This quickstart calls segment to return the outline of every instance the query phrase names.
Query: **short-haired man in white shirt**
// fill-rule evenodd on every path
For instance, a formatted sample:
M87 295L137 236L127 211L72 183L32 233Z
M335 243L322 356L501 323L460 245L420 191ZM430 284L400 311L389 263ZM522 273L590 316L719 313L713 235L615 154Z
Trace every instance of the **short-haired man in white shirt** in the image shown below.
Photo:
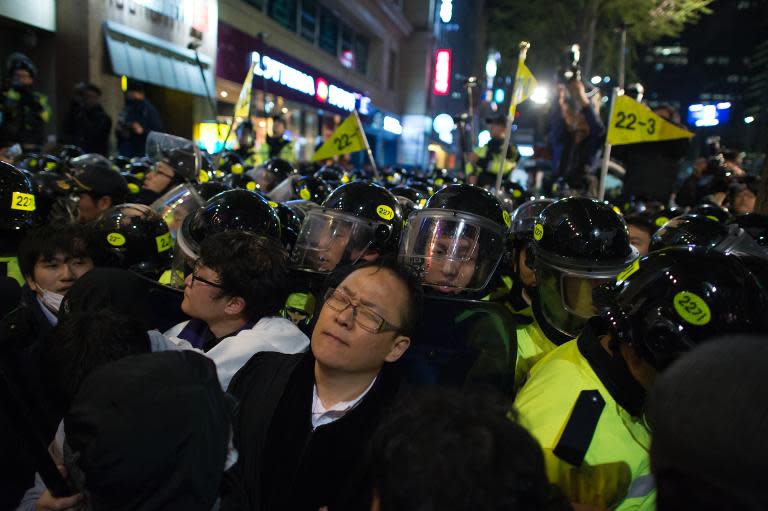
M235 445L239 452L239 461L225 476L222 494L222 510L239 509L263 510L284 509L316 511L322 506L351 508L370 501L370 495L357 495L364 485L356 484L357 465L362 462L369 437L398 395L399 379L394 365L408 349L411 335L420 318L422 297L418 279L387 258L352 269L336 287L329 289L312 334L311 351L304 355L289 356L262 352L254 356L236 376L228 390L240 400L239 414L235 421Z

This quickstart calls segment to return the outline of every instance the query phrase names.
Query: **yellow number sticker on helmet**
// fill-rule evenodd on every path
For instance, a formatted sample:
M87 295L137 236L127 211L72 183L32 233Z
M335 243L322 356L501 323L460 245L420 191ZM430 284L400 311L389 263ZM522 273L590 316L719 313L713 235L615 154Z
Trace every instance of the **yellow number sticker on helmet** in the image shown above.
M140 191L140 187L135 183L128 183L128 189L129 193L134 194L138 194Z
M720 220L716 217L712 215L706 215L706 218L710 219L714 221L719 222Z
M200 170L199 175L199 182L202 183L206 183L210 180L210 176L208 174L205 170Z
M711 311L704 299L692 292L686 291L681 291L676 294L673 299L673 304L676 311L681 318L688 323L697 326L702 326L709 323L711 319Z
M350 179L348 175L344 174L341 179L341 182L344 184L346 184L350 182Z
M506 226L509 227L510 227L511 223L511 219L510 215L508 211L504 210L502 214L503 216L503 220Z
M106 239L109 244L115 247L120 247L126 244L126 239L121 233L112 233L108 234Z
M302 188L299 193L300 198L304 200L309 201L311 198L311 192L306 188Z
M278 208L278 203L273 201L268 201L269 206L275 209Z
M246 184L246 189L250 191L253 191L257 189L257 185L255 182L251 181Z
M11 209L26 211L35 211L36 207L35 200L35 195L21 192L13 192L11 199Z
M514 191L513 189L512 196L515 198L519 198L523 195L521 191L517 189L515 189Z
M423 208L424 207L426 203L426 199L422 198L423 199L420 199L418 204L419 208Z
M244 169L242 164L236 163L231 166L231 173L237 175L242 174Z
M534 226L533 235L535 240L537 241L541 240L544 234L544 228L542 224L538 223Z
M444 182L443 178L437 178L434 182L435 186L442 186Z
M170 233L166 233L158 236L154 239L156 240L157 249L158 253L161 253L168 250L172 247L172 243Z
M665 216L660 216L655 220L655 224L657 227L661 227L669 221L669 218Z
M639 257L631 264L620 273L617 276L617 283L621 283L634 273L639 270L640 266L640 262Z
M393 209L388 206L384 205L379 205L376 211L379 217L385 220L392 220L394 217L394 213Z

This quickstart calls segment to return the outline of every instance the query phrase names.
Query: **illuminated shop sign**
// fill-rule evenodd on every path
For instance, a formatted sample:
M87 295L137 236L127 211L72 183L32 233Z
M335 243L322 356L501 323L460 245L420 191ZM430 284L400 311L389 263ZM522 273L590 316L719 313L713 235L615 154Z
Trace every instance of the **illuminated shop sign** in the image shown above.
M435 95L446 95L449 93L450 85L451 58L451 50L447 49L441 49L436 52L434 85L433 90Z
M295 68L267 55L262 55L258 52L252 52L252 58L255 62L254 71L255 75L279 84L290 89L314 98L318 103L325 103L334 107L350 112L356 109L362 114L368 114L370 110L370 98L359 93L349 91L320 76L314 76Z

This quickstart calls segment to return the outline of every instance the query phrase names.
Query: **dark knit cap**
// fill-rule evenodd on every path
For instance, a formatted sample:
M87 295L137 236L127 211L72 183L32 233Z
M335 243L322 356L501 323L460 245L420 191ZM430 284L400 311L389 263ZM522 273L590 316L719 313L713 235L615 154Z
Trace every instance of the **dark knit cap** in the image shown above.
M768 379L765 374L768 363L768 338L743 336L729 336L704 344L682 357L659 377L649 397L647 416L652 432L651 460L654 473L673 472L715 487L720 494L733 495L735 501L755 503L759 509L768 509L768 488L766 474L768 463Z

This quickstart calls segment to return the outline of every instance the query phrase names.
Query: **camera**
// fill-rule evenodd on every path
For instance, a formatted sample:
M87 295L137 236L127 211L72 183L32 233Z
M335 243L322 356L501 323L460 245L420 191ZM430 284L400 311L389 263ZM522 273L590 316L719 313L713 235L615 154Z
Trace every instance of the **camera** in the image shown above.
M580 46L577 44L573 44L566 49L561 65L558 70L558 83L565 85L567 83L581 79L580 60Z

